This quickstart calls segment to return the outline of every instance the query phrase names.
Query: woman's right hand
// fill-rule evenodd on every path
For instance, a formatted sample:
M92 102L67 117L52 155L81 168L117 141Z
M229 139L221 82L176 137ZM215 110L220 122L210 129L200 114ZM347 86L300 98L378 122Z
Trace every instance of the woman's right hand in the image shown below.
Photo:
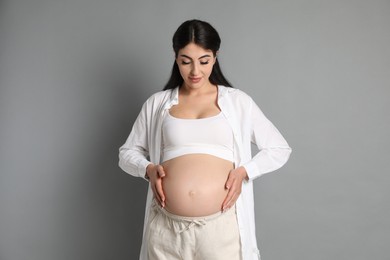
M165 207L165 196L162 187L162 178L165 177L165 173L163 167L160 165L149 164L146 169L146 174L150 181L150 183L154 196L157 200L159 203L160 207Z

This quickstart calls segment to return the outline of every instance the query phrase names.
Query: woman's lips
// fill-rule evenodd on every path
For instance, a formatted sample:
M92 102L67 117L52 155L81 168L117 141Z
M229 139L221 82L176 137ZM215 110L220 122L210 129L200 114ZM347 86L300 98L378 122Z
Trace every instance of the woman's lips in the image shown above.
M199 77L191 77L189 78L192 83L197 83L203 78Z

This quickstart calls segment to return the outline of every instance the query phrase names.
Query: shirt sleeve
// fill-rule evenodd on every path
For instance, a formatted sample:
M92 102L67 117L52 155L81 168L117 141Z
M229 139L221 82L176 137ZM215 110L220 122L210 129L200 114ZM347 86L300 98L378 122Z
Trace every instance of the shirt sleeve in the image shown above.
M147 159L149 155L147 129L148 131L147 119L147 115L146 102L145 102L138 116L126 141L119 149L119 167L127 173L136 177L141 177L147 180L146 175L146 168L151 162Z
M276 170L283 166L288 160L292 151L292 150L287 142L278 130L272 123L263 113L254 101L251 98L251 118L250 122L251 126L250 130L251 134L251 142L255 144L260 151L248 162L243 165L247 172L249 180L252 180L262 175Z

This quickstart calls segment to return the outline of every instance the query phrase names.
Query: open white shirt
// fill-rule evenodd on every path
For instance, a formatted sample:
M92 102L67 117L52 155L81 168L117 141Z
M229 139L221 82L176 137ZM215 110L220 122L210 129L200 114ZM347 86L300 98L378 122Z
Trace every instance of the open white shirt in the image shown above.
M244 166L250 179L243 182L241 194L236 203L238 224L239 226L243 260L257 260L261 258L257 245L255 227L253 188L253 180L262 175L276 170L284 165L288 160L292 151L288 144L276 127L266 117L250 96L240 90L218 85L218 104L221 111L228 121L234 134L235 167ZM126 172L134 176L145 178L146 168L150 163L160 164L161 158L161 126L164 118L172 106L178 104L178 97L179 91L178 87L174 89L157 92L144 103L140 112L126 141L119 149L119 166ZM140 260L149 260L146 251L148 241L145 235L152 198L153 194L149 185L146 204L143 238L140 256ZM260 151L252 157L251 152L251 143L255 143Z

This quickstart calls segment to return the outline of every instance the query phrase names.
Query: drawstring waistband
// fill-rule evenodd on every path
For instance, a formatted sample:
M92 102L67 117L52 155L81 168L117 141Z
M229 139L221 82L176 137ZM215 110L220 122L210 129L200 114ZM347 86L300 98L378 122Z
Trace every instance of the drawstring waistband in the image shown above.
M231 208L224 212L218 212L210 215L198 217L188 217L184 216L176 215L159 206L155 200L153 198L152 207L156 208L163 214L167 217L174 220L183 221L188 222L188 224L183 228L176 232L181 233L190 229L196 226L202 226L206 225L208 221L215 219L221 216L229 213L230 211L235 210L235 206L231 207Z
M205 220L194 220L192 221L185 227L177 232L177 233L181 233L190 229L195 226L202 226L207 224Z

